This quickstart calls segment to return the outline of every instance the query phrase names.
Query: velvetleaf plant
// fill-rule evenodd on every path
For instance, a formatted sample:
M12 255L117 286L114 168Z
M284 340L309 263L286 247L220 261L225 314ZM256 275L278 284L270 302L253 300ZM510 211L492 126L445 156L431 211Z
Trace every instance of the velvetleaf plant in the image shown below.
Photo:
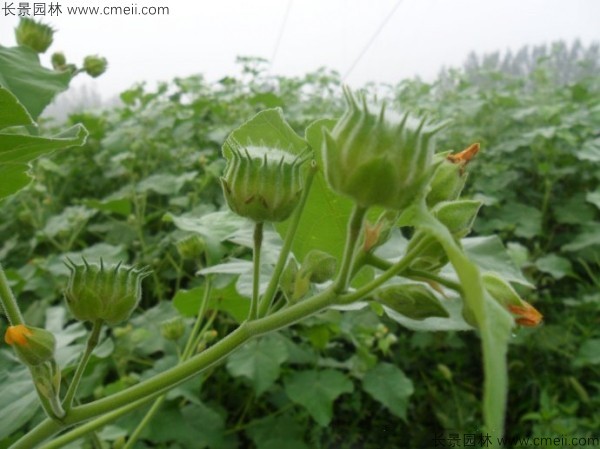
M436 330L473 329L481 336L485 375L483 410L486 431L496 436L502 435L507 387L506 352L511 329L516 325L537 326L542 318L498 273L487 273L468 258L459 241L468 234L481 204L459 197L466 178L466 164L475 151L473 146L458 155L446 153L435 154L435 135L442 127L406 114L395 116L381 107L375 110L365 99L345 89L346 111L338 121L322 120L310 125L303 140L285 121L279 109L266 109L232 132L222 148L227 164L222 180L224 195L231 210L254 222L253 286L248 317L232 333L211 344L203 333L212 318L205 316L211 295L211 277L207 275L205 294L177 366L111 395L82 405L74 405L77 386L100 335L100 326L126 320L138 303L145 271L129 267L70 263L71 277L64 294L74 317L94 324L87 346L64 397L57 387L52 392L53 407L44 407L48 417L10 447L14 448L58 448L154 399L154 405L125 445L131 447L162 401L166 392L218 362L254 337L278 330L328 308L361 307L373 305L404 325L435 322ZM326 197L336 212L335 219L347 222L343 254L330 254L309 239L299 242L300 231L306 228L306 212L317 198ZM10 326L5 338L19 352L36 330L26 327L5 276L0 276L0 295ZM261 250L264 226L273 226L282 235L283 243L267 287L260 289ZM401 227L413 235L404 251L385 259L380 252ZM173 340L181 339L180 323L165 323L163 332ZM203 245L198 243L192 252L199 258L205 258ZM52 352L48 337L41 353L40 360ZM44 445L44 441L70 426L74 428ZM371 267L372 276L365 278L357 275L364 267ZM326 210L321 211L323 220L334 219ZM448 261L455 272L441 271Z

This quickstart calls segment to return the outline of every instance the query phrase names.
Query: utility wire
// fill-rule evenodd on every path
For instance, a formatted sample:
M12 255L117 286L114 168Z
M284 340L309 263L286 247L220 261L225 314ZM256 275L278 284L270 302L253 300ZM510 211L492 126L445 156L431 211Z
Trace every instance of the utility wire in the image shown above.
M270 68L272 68L280 46L288 20L292 6L294 0L288 0L287 6L284 15L282 23L276 40L270 61Z
M404 0L398 0L392 9L382 22L365 46L347 70L343 76L342 81L345 81L348 76L349 76L360 61L370 48L377 38L394 14L403 1Z

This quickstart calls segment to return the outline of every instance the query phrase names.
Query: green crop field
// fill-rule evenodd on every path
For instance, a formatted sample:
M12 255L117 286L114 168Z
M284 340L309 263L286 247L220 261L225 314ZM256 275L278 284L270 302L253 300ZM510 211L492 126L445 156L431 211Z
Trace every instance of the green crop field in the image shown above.
M407 79L395 85L369 85L353 91L343 87L338 74L325 69L296 78L271 75L261 59L241 58L239 73L212 83L199 76L177 78L150 89L141 84L121 93L119 106L72 114L62 123L39 115L75 76L100 76L106 67L104 58L90 56L80 69L55 56L53 69L40 65L37 44L23 34L17 47L0 47L0 295L5 313L0 320L5 341L0 348L0 448L339 449L417 448L471 441L479 447L521 447L520 438L538 438L537 447L586 447L600 446L600 53L598 46L558 43L505 56L472 57L464 67L443 71L433 83ZM565 438L552 446L540 439Z

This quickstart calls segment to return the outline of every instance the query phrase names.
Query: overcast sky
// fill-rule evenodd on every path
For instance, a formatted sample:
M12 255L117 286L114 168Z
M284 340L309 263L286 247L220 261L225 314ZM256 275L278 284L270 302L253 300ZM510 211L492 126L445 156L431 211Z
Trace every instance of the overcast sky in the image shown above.
M472 50L479 53L518 48L523 45L547 43L559 39L571 41L579 37L585 44L600 40L600 0L239 0L200 1L166 0L143 0L99 2L95 0L59 1L63 12L58 16L45 16L43 20L58 29L52 51L63 50L70 61L80 63L84 56L91 53L101 54L109 59L109 71L93 83L104 97L111 96L139 81L155 81L202 72L211 80L236 72L235 59L237 55L273 58L272 73L298 75L325 65L346 74L378 29L385 25L345 81L358 86L367 81L395 82L416 75L431 79L443 65L460 65ZM130 6L134 4L140 9L144 6L168 6L170 15L154 16L67 15L66 6ZM17 22L17 17L7 17L0 8L0 45L14 46L13 29ZM88 77L80 76L76 84L91 83ZM9 2L0 0L0 7Z

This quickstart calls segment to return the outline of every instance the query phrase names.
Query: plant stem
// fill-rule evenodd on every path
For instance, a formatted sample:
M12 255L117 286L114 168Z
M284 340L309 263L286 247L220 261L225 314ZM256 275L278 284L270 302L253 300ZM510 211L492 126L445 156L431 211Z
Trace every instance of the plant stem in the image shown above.
M399 261L392 265L381 275L357 290L353 292L340 297L338 303L343 304L348 304L361 299L390 279L399 274L404 270L408 268L413 261L420 253L423 247L429 244L429 240L425 239L417 245Z
M73 378L63 401L64 410L68 412L71 409L76 392L84 372L92 353L99 341L99 337L103 322L102 320L96 320L93 324L92 330L87 341L86 348L78 364Z
M253 261L253 289L248 320L251 321L257 318L258 314L259 291L260 283L260 259L263 236L263 232L264 222L259 222L255 224L253 240L254 240Z
M197 339L199 339L206 330L206 326L200 330L200 326L202 322L210 298L211 290L211 279L209 274L206 279L205 289L201 304L192 330L189 336L179 362L180 363L188 359L193 354ZM141 433L161 407L166 398L166 393L156 399L142 420L128 439L126 444L122 449L132 449ZM211 323L214 315L207 321L207 325Z
M278 287L279 281L286 264L303 212L306 203L308 198L314 177L318 170L316 163L312 161L305 183L304 188L300 202L293 214L289 224L283 244L272 276L265 292L259 303L258 317L265 316L270 307Z
M141 399L149 400L158 396L180 384L223 359L240 346L255 337L285 327L322 310L332 305L335 301L336 296L332 290L328 289L312 297L263 318L250 322L244 322L237 329L209 348L177 366L172 368L127 389L109 396L84 405L72 408L62 421L63 425L49 419L45 420L15 443L10 449L30 449L65 427L71 426L114 410Z
M0 265L0 300L2 307L10 325L13 326L24 324L24 320L12 291L9 285L1 264Z
M91 432L93 432L98 429L141 406L149 401L145 398L113 411L82 425L58 437L52 441L40 447L40 449L59 449Z
M462 288L459 283L430 272L408 268L406 268L399 273L400 276L417 280L433 281L450 289L458 292L462 292ZM393 263L369 253L364 256L365 263L385 271L386 270L392 267Z
M141 433L146 426L151 420L158 411L162 405L166 397L166 394L163 394L156 399L142 420L138 425L134 431L129 438L127 442L122 449L133 449L134 446Z
M350 282L351 274L351 269L358 240L359 239L367 209L366 207L355 205L351 214L348 225L347 236L342 262L341 268L337 278L334 284L334 290L337 294L346 291Z
M193 328L187 341L184 350L182 354L181 360L185 360L191 355L193 344L195 340L199 330L205 313L207 308L211 293L212 287L211 279L209 274L206 279L204 294L202 300Z

